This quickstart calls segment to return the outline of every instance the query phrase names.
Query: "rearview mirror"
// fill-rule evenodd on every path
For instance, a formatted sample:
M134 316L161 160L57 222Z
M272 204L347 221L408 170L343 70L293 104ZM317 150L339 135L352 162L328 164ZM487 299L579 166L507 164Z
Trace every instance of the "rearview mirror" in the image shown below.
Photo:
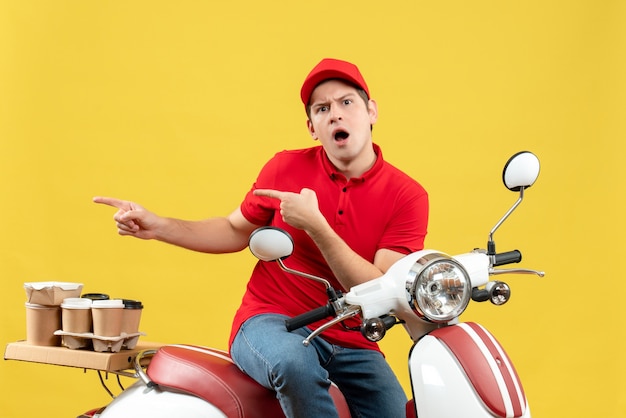
M521 188L529 188L536 180L539 174L540 167L539 160L533 153L526 151L522 151L512 156L507 162L504 167L502 178L505 185L510 191L520 191Z
M249 246L250 250L255 257L262 261L275 261L286 258L292 254L294 249L294 245L292 237L285 231L279 228L267 226L256 229L250 236L249 241Z

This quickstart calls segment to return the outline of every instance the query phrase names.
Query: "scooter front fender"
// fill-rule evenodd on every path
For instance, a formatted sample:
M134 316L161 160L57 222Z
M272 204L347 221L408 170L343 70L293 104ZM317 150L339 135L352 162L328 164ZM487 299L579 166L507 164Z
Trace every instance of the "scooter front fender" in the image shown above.
M138 381L125 390L108 405L97 417L102 418L187 418L228 418L219 409L202 399L192 395L181 392L169 390L162 390L157 387L149 389L142 381Z
M521 383L511 362L501 346L487 330L475 323L463 323L438 329L421 338L412 348L409 358L409 367L417 417L456 418L487 418L491 417L514 418L530 418L530 410Z

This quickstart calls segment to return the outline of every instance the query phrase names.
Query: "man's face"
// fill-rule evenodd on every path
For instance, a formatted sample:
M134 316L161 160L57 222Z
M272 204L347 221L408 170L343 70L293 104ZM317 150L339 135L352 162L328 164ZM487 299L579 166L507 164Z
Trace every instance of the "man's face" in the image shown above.
M358 93L356 88L339 80L329 80L316 87L311 96L310 105L311 105L310 118L307 123L311 136L315 139L319 140L333 164L340 170L356 166L357 171L363 171L373 164L375 157L371 144L372 140L371 127L376 121L377 117L376 103L370 99L367 105ZM359 175L363 173L352 173Z

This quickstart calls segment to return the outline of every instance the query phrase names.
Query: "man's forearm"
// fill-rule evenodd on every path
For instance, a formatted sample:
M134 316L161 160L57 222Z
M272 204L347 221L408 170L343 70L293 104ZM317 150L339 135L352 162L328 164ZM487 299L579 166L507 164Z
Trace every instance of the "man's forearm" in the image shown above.
M248 234L234 228L228 218L222 217L218 217L197 221L191 221L172 218L163 218L163 224L159 232L156 237L157 240L188 249L195 251L209 253L227 253L240 251L246 247Z
M326 226L313 232L307 231L309 235L321 252L335 276L345 289L349 289L354 286L381 276L383 272L373 264L359 255L349 247L341 237L326 223Z

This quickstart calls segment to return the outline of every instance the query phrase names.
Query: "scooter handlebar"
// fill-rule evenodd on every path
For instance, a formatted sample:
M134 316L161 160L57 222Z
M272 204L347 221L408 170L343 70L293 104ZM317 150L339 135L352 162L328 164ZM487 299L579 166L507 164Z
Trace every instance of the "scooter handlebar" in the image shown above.
M503 253L495 254L494 259L494 267L504 265L515 263L519 263L522 259L522 253L518 250L515 250L506 252Z
M326 318L335 315L335 309L330 303L328 304L289 319L285 320L285 326L289 332Z

